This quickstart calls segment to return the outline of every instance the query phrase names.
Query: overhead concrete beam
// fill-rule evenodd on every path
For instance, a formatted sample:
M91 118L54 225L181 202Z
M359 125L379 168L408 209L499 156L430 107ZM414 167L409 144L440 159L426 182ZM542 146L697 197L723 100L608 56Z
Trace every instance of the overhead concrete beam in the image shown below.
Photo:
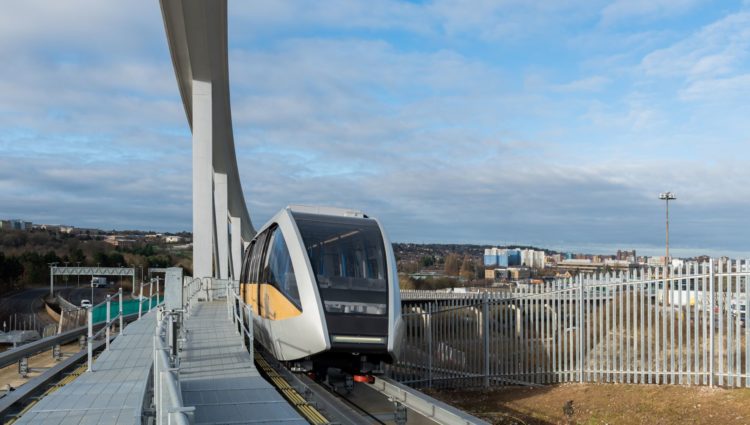
M194 188L193 192L194 276L200 277L224 275L223 268L228 276L229 256L234 262L235 252L222 258L222 240L222 232L216 230L220 223L227 223L227 213L221 218L214 209L214 200L219 199L218 206L226 210L229 216L238 218L241 225L231 231L237 230L243 245L251 240L255 233L247 208L238 170L233 137L229 89L227 31L227 0L161 0L163 19L178 86L188 122L193 132L193 168ZM223 199L212 194L206 198L205 177L207 168L226 177L226 183L217 185L213 180L209 181L208 188L214 187L226 194ZM209 101L205 97L204 83L210 87ZM212 258L214 249L218 258ZM196 89L202 92L196 96ZM207 266L215 263L218 267ZM199 151L196 157L196 147ZM201 258L208 255L208 259Z

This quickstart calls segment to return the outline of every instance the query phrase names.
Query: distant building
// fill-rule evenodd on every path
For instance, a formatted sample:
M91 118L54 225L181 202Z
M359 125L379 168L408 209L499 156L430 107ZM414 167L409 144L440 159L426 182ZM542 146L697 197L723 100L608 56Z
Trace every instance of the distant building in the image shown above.
M665 257L661 256L657 256L655 257L649 257L647 261L647 265L650 266L664 266L665 264Z
M487 248L484 253L484 266L506 267L520 265L521 263L521 255L520 250L495 248Z
M70 234L74 234L77 233L76 228L72 226L61 225L59 228L60 233Z
M108 243L116 247L130 247L136 243L135 239L127 235L108 235L104 240L104 242Z
M496 268L492 269L485 269L485 279L489 280L493 280L495 282L508 281L510 277L509 269L505 268Z
M173 235L171 236L166 236L164 239L166 243L179 243L184 241L184 238L181 236L177 236Z
M530 269L523 267L512 267L507 269L508 271L510 280L518 281L530 278Z
M546 256L544 251L540 251L529 249L525 249L520 251L520 265L528 267L537 269L541 269L545 267L546 263Z
M636 262L637 258L636 251L634 248L632 251L622 250L618 250L616 256L616 260L627 261L632 262L630 263Z
M11 219L7 220L0 220L0 230L30 230L33 226L32 222L29 222L18 219Z

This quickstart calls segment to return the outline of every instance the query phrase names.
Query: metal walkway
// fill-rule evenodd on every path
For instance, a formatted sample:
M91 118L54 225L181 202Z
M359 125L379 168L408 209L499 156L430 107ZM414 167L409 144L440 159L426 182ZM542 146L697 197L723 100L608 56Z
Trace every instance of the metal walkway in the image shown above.
M227 305L225 301L197 303L184 324L187 334L187 341L181 356L180 373L180 383L184 404L195 407L194 424L256 424L279 423L294 425L308 424L258 372L250 355L242 346L240 336L227 317Z
M94 364L94 372L84 373L77 379L43 398L19 419L15 424L55 424L99 424L103 425L126 424L139 424L153 358L153 339L155 322L154 311L126 327L123 335L116 337L109 350L102 352Z

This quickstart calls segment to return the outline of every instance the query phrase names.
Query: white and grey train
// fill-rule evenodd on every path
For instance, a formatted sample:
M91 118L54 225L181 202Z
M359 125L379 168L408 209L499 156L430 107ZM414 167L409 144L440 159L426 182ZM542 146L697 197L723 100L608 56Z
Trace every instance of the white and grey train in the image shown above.
M324 207L289 206L283 209L261 228L244 253L240 283L241 297L253 310L254 339L278 359L317 373L324 373L330 368L337 368L351 374L370 374L383 362L391 363L398 356L402 330L400 297L396 264L391 244L378 221L359 211Z

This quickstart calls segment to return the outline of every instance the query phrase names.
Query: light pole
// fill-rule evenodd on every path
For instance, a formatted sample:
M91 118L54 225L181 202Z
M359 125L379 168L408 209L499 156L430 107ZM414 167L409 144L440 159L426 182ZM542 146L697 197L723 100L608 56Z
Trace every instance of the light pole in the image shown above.
M670 303L668 297L669 289L670 285L668 280L669 276L670 263L669 246L669 200L676 200L676 195L670 192L665 192L659 194L659 199L665 201L666 209L666 244L665 267L665 299L668 306Z
M80 262L76 262L78 270L77 271L77 288L81 287L80 286Z
M54 274L56 267L58 263L57 262L47 263L50 267L50 297L54 297Z

